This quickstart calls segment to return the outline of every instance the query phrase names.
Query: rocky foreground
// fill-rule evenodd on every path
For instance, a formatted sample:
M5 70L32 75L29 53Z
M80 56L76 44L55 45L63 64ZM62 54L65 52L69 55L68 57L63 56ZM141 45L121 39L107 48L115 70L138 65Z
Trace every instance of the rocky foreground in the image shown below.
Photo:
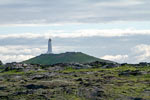
M83 64L59 64L48 66L36 65L18 64L14 64L1 65L0 74L0 100L150 100L150 64L146 63L142 63L133 65L129 64L108 64L100 62L93 62L95 63Z

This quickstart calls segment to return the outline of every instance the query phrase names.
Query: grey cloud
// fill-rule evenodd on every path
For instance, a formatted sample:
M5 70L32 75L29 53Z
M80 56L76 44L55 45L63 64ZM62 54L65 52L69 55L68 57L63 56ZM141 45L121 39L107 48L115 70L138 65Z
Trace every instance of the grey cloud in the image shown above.
M149 14L150 6L149 8L150 1L146 0L7 0L0 3L0 24L28 24L34 23L37 24L46 23L44 24L55 23L97 23L115 21L119 21L121 20L126 21L130 20L131 21L144 20L149 21L150 19L150 12Z

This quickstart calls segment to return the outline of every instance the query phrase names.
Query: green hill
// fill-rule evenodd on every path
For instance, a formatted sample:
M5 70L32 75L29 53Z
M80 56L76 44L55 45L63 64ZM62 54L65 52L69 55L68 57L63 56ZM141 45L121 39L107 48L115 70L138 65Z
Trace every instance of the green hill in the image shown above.
M65 52L67 53L55 54L43 54L39 56L32 58L23 62L24 63L33 64L37 64L48 65L60 63L87 63L96 61L107 62L112 62L110 61L109 61L101 59L91 56L88 55L80 52Z

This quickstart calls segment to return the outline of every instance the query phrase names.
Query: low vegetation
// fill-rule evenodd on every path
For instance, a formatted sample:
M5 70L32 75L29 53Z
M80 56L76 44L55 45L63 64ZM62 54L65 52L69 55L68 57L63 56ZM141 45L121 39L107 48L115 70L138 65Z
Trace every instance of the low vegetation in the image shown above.
M62 68L61 67L57 65L58 66L40 67L39 68L39 69L32 71L16 70L18 69L6 71L5 69L1 70L0 75L0 100L150 100L150 66L134 67L136 66L123 65L118 67L108 68L103 68L99 65L88 68L76 68L68 66L66 66Z
M48 65L60 63L87 63L97 61L108 62L112 62L110 61L109 61L101 59L91 56L88 55L80 52L65 52L67 53L55 54L43 54L39 56L33 58L26 61L24 61L24 63L33 64L37 64Z

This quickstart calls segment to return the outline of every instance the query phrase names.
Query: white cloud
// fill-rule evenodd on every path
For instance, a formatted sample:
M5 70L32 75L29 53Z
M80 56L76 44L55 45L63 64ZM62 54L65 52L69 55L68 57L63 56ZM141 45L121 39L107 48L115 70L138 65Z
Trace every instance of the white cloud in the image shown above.
M127 61L128 55L106 55L100 58L113 61L120 62L125 62L126 59Z
M96 30L97 29L93 30L88 29L86 30L81 30L74 32L78 34L73 35L75 36L73 37L90 37L95 36L110 37L123 36L138 35L150 35L150 30L143 30L129 29L113 29L99 30L98 29Z
M78 51L85 52L88 54L92 54L96 56L97 57L99 57L104 56L101 58L111 60L118 62L125 62L127 61L131 63L133 62L148 61L149 61L150 57L150 45L144 45L148 44L148 40L150 36L150 30L146 30L126 29L119 29L99 30L93 30L87 29L89 30L80 30L68 32L62 30L54 31L50 31L46 33L42 34L31 33L19 34L0 34L0 51L1 55L0 60L4 61L2 62L20 61L24 60L24 59L39 55L42 53L46 53L47 49L47 40L44 40L50 37L55 38L53 42L54 44L53 49L54 53L57 53L69 51ZM123 54L121 53L126 54L128 55L112 55L115 54ZM141 42L144 44L139 45L136 44L140 42L141 44ZM82 37L93 37L91 38L80 38ZM132 48L134 47L133 51L130 51L130 48ZM136 35L132 37L123 37L126 36L131 36ZM103 38L105 37L114 37L112 38ZM106 46L105 49L101 47ZM109 55L105 55L107 54L111 54ZM138 35L143 35L141 36ZM18 58L20 57L21 59Z
M47 46L43 46L39 45L38 47L34 47L33 45L29 46L23 45L7 45L5 46L0 46L0 60L3 60L1 61L5 63L8 62L18 62L26 60L39 55L42 54L46 53L47 51ZM66 50L73 51L75 51L75 47L76 48L78 47L70 46L54 46L53 49L54 53L66 52Z
M0 54L0 59L1 59L3 63L10 62L18 62L26 60L34 57L33 55L4 55Z
M30 54L35 55L42 53L43 51L44 53L45 47L44 46L40 47L42 46L36 47L32 47L26 46L17 45L13 46L0 46L0 50L1 54L9 55L7 54L12 55L18 55L22 54L27 55L32 55Z
M100 3L102 2L95 4L98 6L106 6L109 7L107 6L116 7L117 6L118 7L131 6L143 4L145 3L141 0L133 0L127 1L129 0L123 0L115 2L113 0L108 3L107 1L105 2L104 2Z
M136 46L132 49L133 51L137 56L135 56L135 57L138 62L144 61L148 61L149 63L150 59L150 45L142 44Z
M59 24L55 23L57 24L0 24L1 27L38 27L51 26L63 26L64 24ZM66 24L68 23L64 23ZM76 24L75 22L74 24Z
M36 47L25 46L17 45L13 46L9 45L11 46L0 46L0 54L1 52L0 57L0 61L1 59L4 63L9 62L18 62L23 61L36 56L39 55L45 51L45 47L44 46L40 47L42 46Z
M63 38L72 38L87 37L92 37L96 36L103 37L119 37L124 36L139 35L150 35L150 30L144 30L128 29L111 29L107 30L109 29L104 30L103 28L103 30L97 29L83 29L85 30L80 30L67 32L63 30L51 30L46 33L41 34L31 33L14 34L2 34L0 35L0 39L13 38L23 38L32 39L41 38L48 39L49 37L54 38L58 38L56 37Z

